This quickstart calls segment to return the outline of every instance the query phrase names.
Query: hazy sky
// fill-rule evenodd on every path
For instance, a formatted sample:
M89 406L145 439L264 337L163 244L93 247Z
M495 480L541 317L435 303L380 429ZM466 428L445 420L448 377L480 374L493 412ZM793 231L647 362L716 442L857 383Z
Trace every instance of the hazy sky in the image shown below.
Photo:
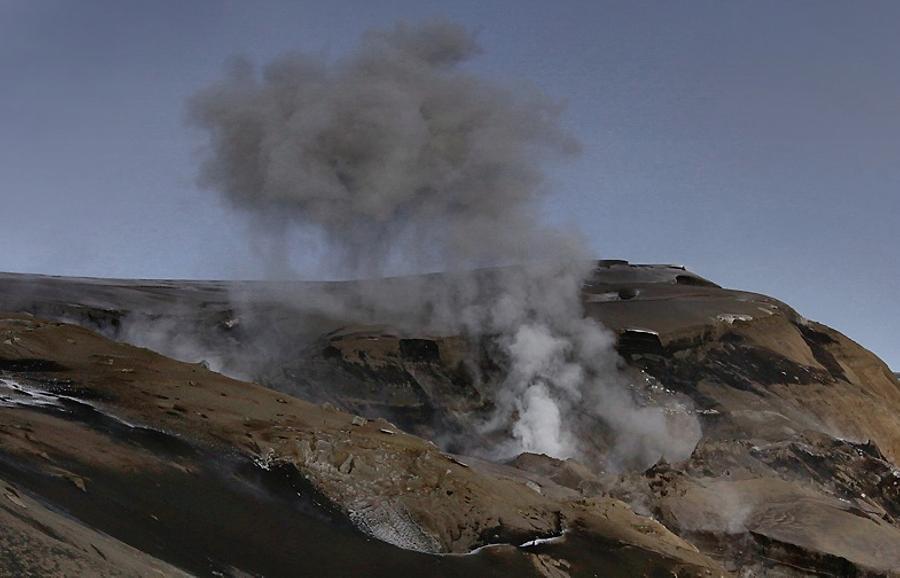
M369 28L442 16L478 29L485 52L471 69L507 82L530 82L568 105L564 121L585 145L580 158L550 168L556 194L547 208L548 219L577 226L588 235L598 257L681 263L723 285L766 293L786 301L808 317L829 323L900 368L900 269L898 265L900 199L900 2L753 1L741 2L510 2L471 1L245 2L0 0L0 270L100 276L233 278L260 274L246 243L242 220L219 205L216 195L195 187L196 149L202 136L185 127L185 97L220 74L224 60L238 53L260 63L291 49L341 55Z

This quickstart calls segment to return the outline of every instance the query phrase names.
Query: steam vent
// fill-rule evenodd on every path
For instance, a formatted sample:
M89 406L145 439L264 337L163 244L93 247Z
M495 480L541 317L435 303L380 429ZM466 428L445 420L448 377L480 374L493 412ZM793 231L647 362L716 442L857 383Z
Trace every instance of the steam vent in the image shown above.
M789 305L770 297L723 287L679 266L596 261L580 286L581 313L561 330L559 318L527 319L516 332L471 331L472 322L500 310L492 290L532 281L511 268L357 282L186 282L0 275L0 576L886 576L900 573L900 382L876 356L831 328L799 316ZM455 307L454 296L466 291L493 304L489 310ZM428 295L427 312L408 305L412 295Z

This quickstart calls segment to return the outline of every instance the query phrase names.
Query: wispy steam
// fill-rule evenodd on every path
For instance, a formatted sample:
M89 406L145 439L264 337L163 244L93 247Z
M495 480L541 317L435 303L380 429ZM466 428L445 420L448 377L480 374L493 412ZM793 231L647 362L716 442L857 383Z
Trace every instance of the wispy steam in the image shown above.
M258 72L247 62L234 62L223 80L197 94L190 103L191 119L209 134L208 153L202 168L202 181L253 217L274 262L286 261L278 248L292 226L315 231L325 240L326 258L345 274L379 276L401 264L455 270L473 266L541 262L536 266L504 268L489 276L452 278L442 289L398 296L373 293L369 298L383 314L418 312L420 327L437 327L493 339L507 358L509 370L495 395L497 410L484 429L508 432L513 443L499 451L537 451L564 458L582 454L574 414L601 421L613 434L613 452L627 450L651 460L662 455L679 458L684 452L660 409L639 408L623 388L609 332L583 315L579 291L592 266L577 236L547 228L540 222L538 205L546 192L542 168L549 157L576 152L578 144L559 126L560 107L536 92L510 90L465 71L463 65L480 51L473 35L459 26L440 22L420 26L398 25L391 30L368 32L355 52L334 61L302 54L282 57Z

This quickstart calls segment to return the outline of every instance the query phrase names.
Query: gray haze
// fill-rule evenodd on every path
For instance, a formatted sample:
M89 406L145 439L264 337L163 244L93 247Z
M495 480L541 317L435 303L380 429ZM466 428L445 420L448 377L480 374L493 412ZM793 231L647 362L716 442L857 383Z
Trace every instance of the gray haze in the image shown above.
M544 193L543 160L548 153L566 154L578 145L558 125L559 108L537 92L518 93L459 70L461 65L481 51L473 32L443 20L420 26L404 24L364 33L358 48L334 62L319 55L294 54L275 59L260 75L245 61L232 62L226 78L198 93L190 103L191 119L211 136L202 171L204 185L222 191L232 206L253 212L255 234L274 238L258 245L269 249L268 262L288 264L287 226L296 225L320 233L326 248L319 270L332 268L358 278L386 274L391 256L409 271L410 264L440 270L497 264L512 259L519 261L561 256L540 219L537 202Z
M265 274L243 231L246 221L196 185L194 151L202 138L184 127L186 97L220 76L223 62L239 53L258 65L293 50L339 58L349 52L366 29L445 16L477 30L484 54L462 68L500 81L523 80L566 105L561 124L583 144L582 156L549 168L543 218L554 223L577 223L594 255L652 262L681 262L722 284L772 294L794 305L803 315L835 326L898 367L900 363L896 326L900 318L897 225L900 179L900 4L891 1L623 2L438 2L429 0L301 2L156 2L7 0L0 2L0 168L3 209L0 213L1 270L135 277L245 277ZM302 248L289 256L296 269L318 275L305 253L317 240L300 237Z
M191 119L209 135L201 171L203 183L222 193L233 207L253 219L252 233L263 259L283 277L291 230L319 233L324 245L318 270L341 269L355 276L382 276L391 272L388 261L451 270L482 265L516 265L489 275L452 275L440 290L406 291L402 300L396 294L365 291L328 302L340 319L351 320L362 309L375 311L375 321L396 323L396 312L378 319L379 310L395 309L424 318L413 328L460 332L476 341L489 340L502 352L508 366L493 396L496 409L482 426L485 433L502 440L493 448L474 447L470 450L508 459L526 450L562 458L591 458L579 444L578 427L611 432L606 467L648 466L660 458L686 459L700 437L700 427L694 415L672 421L662 407L642 407L630 393L628 380L620 373L611 335L595 321L584 317L580 289L593 267L577 232L548 229L539 218L546 155L574 151L577 146L558 124L558 108L538 92L521 93L457 68L480 51L473 31L443 20L417 25L400 24L364 32L358 48L336 62L319 55L294 54L273 60L259 76L246 62L233 62L227 75L191 98ZM288 296L284 304L310 310L310 299ZM254 340L271 338L263 327ZM579 425L578 415L591 416Z

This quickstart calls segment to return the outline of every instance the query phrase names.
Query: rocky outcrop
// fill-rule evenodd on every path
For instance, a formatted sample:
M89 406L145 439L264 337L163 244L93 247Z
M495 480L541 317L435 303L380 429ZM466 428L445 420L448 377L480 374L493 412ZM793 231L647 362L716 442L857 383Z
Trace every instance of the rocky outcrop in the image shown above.
M833 329L803 318L787 305L765 296L704 286L682 286L675 284L652 286L628 284L639 292L635 301L590 303L591 313L620 332L620 353L633 366L649 374L663 386L690 396L702 421L703 438L687 462L658 465L641 474L627 474L607 483L607 491L648 512L735 572L796 575L882 575L900 572L900 537L896 514L900 498L900 472L896 467L900 453L900 383L878 358ZM658 338L651 341L628 338L627 331L636 326ZM622 290L618 283L608 283L606 291Z

